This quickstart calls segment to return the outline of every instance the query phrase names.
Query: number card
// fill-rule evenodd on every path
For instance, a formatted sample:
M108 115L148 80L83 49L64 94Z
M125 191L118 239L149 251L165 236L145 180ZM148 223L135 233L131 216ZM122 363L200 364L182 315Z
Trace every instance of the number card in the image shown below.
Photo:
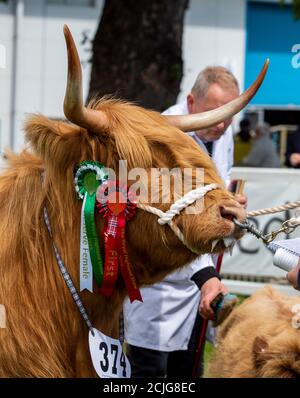
M131 369L130 364L127 358L122 349L122 346L119 340L109 337L105 335L93 327L94 337L90 330L89 335L89 346L92 359L93 365L98 375L102 378L130 378L131 374Z

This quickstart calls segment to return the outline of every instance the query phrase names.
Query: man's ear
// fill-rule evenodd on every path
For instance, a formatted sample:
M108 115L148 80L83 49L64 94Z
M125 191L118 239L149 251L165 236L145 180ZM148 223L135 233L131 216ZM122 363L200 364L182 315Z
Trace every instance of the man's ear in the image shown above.
M45 165L55 162L58 167L66 166L80 158L81 146L81 142L83 138L84 131L78 127L62 121L51 120L41 115L32 115L25 123L25 137L31 148L37 155L41 157Z
M252 350L254 364L255 368L261 367L266 361L268 357L268 351L269 345L265 337L261 336L257 336L254 341L253 343Z
M190 93L189 95L188 93L187 100L187 105L189 114L195 113L194 104L195 106L195 101L194 97L192 93Z

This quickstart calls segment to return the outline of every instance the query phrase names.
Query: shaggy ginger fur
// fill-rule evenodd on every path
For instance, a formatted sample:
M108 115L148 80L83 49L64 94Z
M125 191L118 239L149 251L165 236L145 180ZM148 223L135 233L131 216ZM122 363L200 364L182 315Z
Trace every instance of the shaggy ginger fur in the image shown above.
M283 378L300 377L300 330L295 328L291 322L296 318L299 325L299 315L292 312L293 306L297 304L300 309L300 297L290 297L282 295L270 287L266 287L247 299L233 311L223 324L218 334L218 343L215 355L210 364L207 373L207 377L224 378L240 378L279 377Z
M52 121L40 115L29 117L25 127L26 138L30 148L19 155L8 154L9 164L6 171L0 177L0 231L1 235L0 258L0 303L5 306L7 314L7 329L1 329L0 360L0 377L74 377L95 375L88 350L88 330L80 316L56 263L51 242L42 217L43 207L47 206L56 245L77 288L79 284L79 242L81 202L77 199L73 185L74 169L82 160L96 160L117 171L118 159L127 159L129 168L142 167L150 172L150 167L205 167L205 183L221 182L211 161L190 138L172 126L160 115L120 101L106 100L93 104L94 109L100 109L106 113L109 123L101 134L85 130L65 122ZM195 256L180 243L168 226L158 226L157 217L138 209L136 216L126 227L128 251L136 278L139 286L161 280L164 276L192 260ZM198 215L179 215L176 220L191 245L209 251L212 240L232 233L232 223L220 216L219 205L231 207L240 211L240 207L225 190L220 189L208 194L205 200L206 211ZM114 294L109 299L84 291L81 296L94 327L109 335L117 337L118 317L126 293L122 279L118 279ZM103 226L103 219L97 216L99 236ZM43 185L40 175L45 172ZM169 205L159 206L165 210Z

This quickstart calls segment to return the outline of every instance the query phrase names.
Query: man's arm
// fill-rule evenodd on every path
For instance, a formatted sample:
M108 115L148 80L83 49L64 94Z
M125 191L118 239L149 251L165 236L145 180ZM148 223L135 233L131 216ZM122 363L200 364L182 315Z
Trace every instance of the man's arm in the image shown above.
M199 290L201 290L203 286L209 279L214 278L221 280L221 278L219 274L213 266L208 266L204 268L195 273L191 278L196 284L198 286Z
M202 317L206 319L214 319L214 314L213 310L211 307L211 303L220 293L225 294L229 292L221 282L221 278L219 274L214 267L208 267L204 268L193 275L191 279L195 282L201 292L201 299L199 307L199 312Z
M224 295L228 293L228 291L221 281L221 278L219 274L213 266L208 266L201 269L194 274L191 278L197 285L201 293L201 298L199 308L199 312L202 317L206 319L214 319L214 313L211 307L211 302L221 293ZM235 197L238 202L242 205L246 207L247 203L247 197L243 195L239 195Z

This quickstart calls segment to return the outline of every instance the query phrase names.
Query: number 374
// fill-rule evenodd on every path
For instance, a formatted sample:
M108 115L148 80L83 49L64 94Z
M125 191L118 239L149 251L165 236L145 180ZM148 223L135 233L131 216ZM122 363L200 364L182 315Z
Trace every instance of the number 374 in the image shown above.
M106 342L101 342L99 345L99 349L101 352L103 356L103 360L100 361L100 365L103 372L108 373L106 372L110 372L114 375L118 375L118 369L122 368L122 377L126 377L126 362L125 355L122 350L120 357L119 354L119 349L118 345L114 344L110 344L109 347ZM109 349L110 346L110 351Z

